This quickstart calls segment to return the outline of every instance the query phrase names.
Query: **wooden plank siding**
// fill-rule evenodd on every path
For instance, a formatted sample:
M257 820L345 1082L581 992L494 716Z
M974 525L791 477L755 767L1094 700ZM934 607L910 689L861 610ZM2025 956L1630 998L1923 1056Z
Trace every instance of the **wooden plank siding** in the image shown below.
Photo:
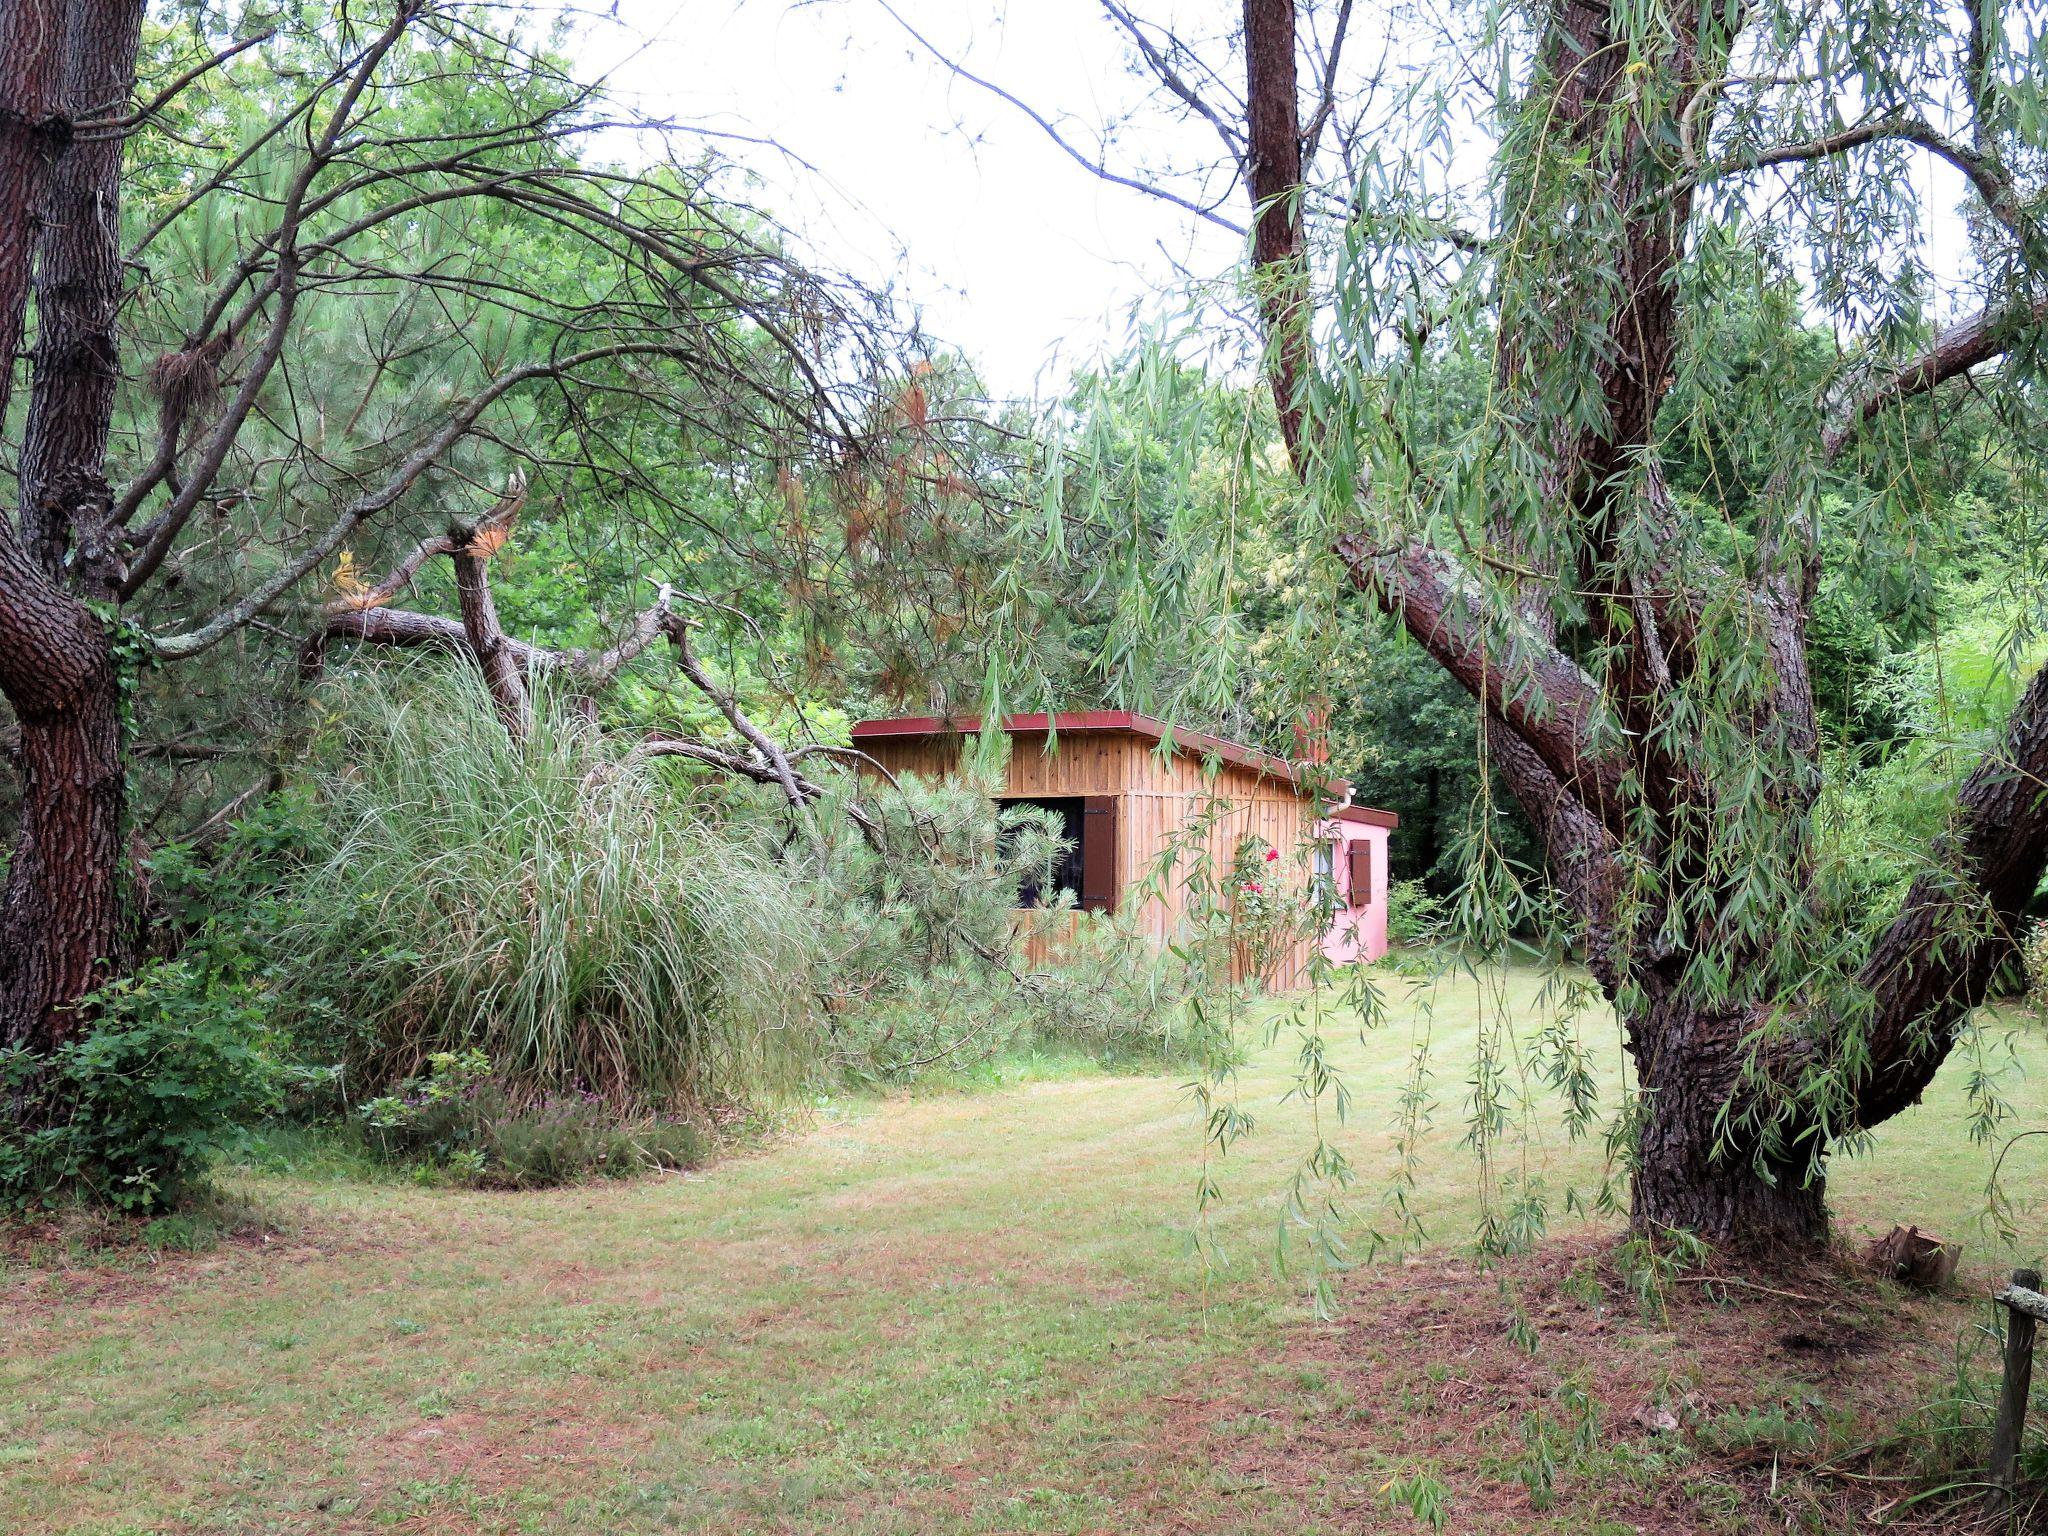
M1283 777L1243 763L1224 762L1210 771L1202 758L1183 748L1162 756L1157 741L1133 731L1063 732L1050 742L1044 732L1015 733L1002 795L1050 797L1115 795L1117 805L1117 868L1124 910L1132 912L1143 931L1163 944L1179 936L1195 898L1187 887L1191 858L1204 859L1206 880L1218 885L1227 878L1235 851L1245 837L1256 837L1280 851L1281 860L1269 867L1283 885L1299 891L1314 867L1306 842L1315 812L1310 795ZM867 736L857 745L888 773L937 780L957 772L969 738L959 735ZM1292 945L1268 979L1275 988L1292 988L1305 983L1313 938ZM1024 942L1027 963L1041 964L1058 940L1035 935ZM1225 804L1212 818L1198 849L1185 831L1205 816L1219 797ZM1161 879L1157 871L1164 852L1178 844L1173 874Z

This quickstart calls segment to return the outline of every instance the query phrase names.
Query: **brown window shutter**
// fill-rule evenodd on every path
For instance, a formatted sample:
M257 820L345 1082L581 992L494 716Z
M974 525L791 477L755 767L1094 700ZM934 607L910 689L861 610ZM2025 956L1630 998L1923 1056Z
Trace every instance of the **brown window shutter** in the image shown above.
M1374 900L1373 877L1372 842L1366 838L1347 843L1347 881L1349 905L1356 907L1370 904Z
M1078 904L1084 910L1113 911L1118 903L1117 864L1117 798L1113 796L1087 796L1084 800L1080 840L1081 876Z

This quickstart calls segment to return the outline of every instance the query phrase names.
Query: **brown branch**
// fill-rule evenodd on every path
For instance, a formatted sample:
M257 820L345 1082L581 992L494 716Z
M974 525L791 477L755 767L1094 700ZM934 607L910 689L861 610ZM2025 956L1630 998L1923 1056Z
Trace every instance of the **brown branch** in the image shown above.
M1883 376L1851 404L1823 434L1822 449L1824 461L1831 463L1840 458L1861 427L1891 407L1929 391L2007 352L2029 329L2048 323L2048 298L2026 305L1986 310L1942 329L1925 351Z
M678 668L705 697L709 698L734 728L756 751L770 767L789 800L793 811L801 812L815 795L806 796L798 784L798 776L780 746L750 720L740 706L736 693L720 688L712 682L690 648L688 637L690 623L679 615L668 613L662 629L672 643Z
M301 678L309 682L324 668L330 641L343 640L382 646L431 649L466 658L474 657L465 631L460 621L414 611L379 608L330 610L301 648L299 660ZM507 642L531 672L545 669L552 654L512 638Z
M1305 162L1313 160L1323 132L1334 110L1337 74L1353 8L1353 0L1341 0L1328 53L1325 61L1316 109L1303 135L1303 157Z
M320 671L332 640L435 649L465 658L478 667L510 735L521 741L530 733L533 714L528 678L548 672L568 672L589 688L601 686L658 637L667 636L674 645L679 671L713 704L757 754L756 760L685 738L651 736L634 750L642 755L684 755L738 775L781 788L792 810L801 813L825 791L794 768L792 755L749 719L733 691L715 685L696 658L687 640L690 622L673 610L673 589L662 585L655 604L637 617L620 642L604 651L558 650L532 645L507 635L498 620L488 578L488 563L509 537L525 501L525 483L517 477L492 510L472 524L457 524L445 535L422 540L376 585L341 594L328 604L322 625L300 650L301 676L309 681ZM407 586L428 559L445 554L455 566L461 621L382 606ZM879 823L857 804L848 814L879 848L882 833Z
M674 592L664 584L659 590L656 602L637 616L619 641L603 651L572 650L564 654L564 663L587 688L595 689L608 683L626 666L666 633Z
M81 138L101 137L128 132L148 122L194 82L247 50L271 39L276 34L273 27L236 42L189 68L176 77L145 104L119 117L80 120L75 126Z
M537 379L560 379L593 362L631 356L672 356L682 349L672 342L619 343L593 348L552 362L529 364L504 372L452 413L451 418L400 463L383 482L349 502L326 530L250 593L189 632L151 639L157 655L168 660L182 659L212 647L250 621L323 562L334 556L356 528L394 503L459 440L468 434L486 410L514 388Z
M1244 167L1256 217L1253 236L1253 280L1265 339L1267 376L1285 442L1298 471L1304 464L1302 388L1310 372L1308 268L1304 245L1302 137L1299 124L1295 0L1244 0L1248 142Z
M792 771L785 781L784 772L773 763L765 762L688 738L653 732L634 747L633 755L645 757L674 756L706 764L728 774L782 790L794 808L804 808L824 797L825 789L815 781ZM886 833L875 815L856 801L848 801L846 815L876 851L886 851ZM782 753L785 768L792 753Z
M1344 535L1335 547L1354 584L1398 620L1439 666L1472 694L1493 717L1521 738L1561 786L1618 838L1626 833L1625 763L1617 752L1598 753L1588 744L1597 739L1602 705L1593 682L1568 658L1533 631L1495 645L1477 631L1475 616L1459 610L1471 594L1445 554L1419 545L1392 552L1372 550L1356 535Z
M1891 117L1855 125L1836 133L1800 143L1783 145L1728 157L1702 170L1695 179L1699 184L1770 167L1836 158L1864 145L1881 142L1905 142L1923 148L1956 168L1972 185L1995 220L2024 245L2033 243L2027 213L2011 180L1992 156L1956 142L1919 118Z
M1855 1087L1857 1124L1874 1126L1916 1101L1950 1051L1969 1010L1984 1001L1995 972L2015 955L2024 913L2048 868L2048 666L2037 673L2009 718L2000 743L1968 776L1958 796L1957 821L1934 847L1931 868L1914 881L1895 919L1878 940L1858 977L1873 1005L1860 1052L1872 1065Z
M532 701L522 654L512 646L498 618L488 578L489 551L471 537L450 552L456 580L458 603L467 642L508 730L515 740L523 740L531 733Z

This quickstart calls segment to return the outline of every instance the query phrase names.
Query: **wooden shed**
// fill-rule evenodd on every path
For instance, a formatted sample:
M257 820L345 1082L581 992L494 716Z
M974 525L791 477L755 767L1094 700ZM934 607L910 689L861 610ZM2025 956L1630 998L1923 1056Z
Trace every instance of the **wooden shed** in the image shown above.
M1333 881L1341 910L1321 945L1333 960L1374 959L1385 950L1386 839L1398 820L1388 813L1347 806L1348 786L1243 745L1124 710L1009 715L1002 726L1012 739L1000 803L1036 805L1050 811L1063 823L1072 851L1053 876L1081 910L1130 909L1145 930L1164 943L1180 932L1192 900L1182 878L1154 879L1161 855L1174 845L1183 872L1199 857L1212 880L1224 881L1239 850L1249 845L1274 850L1273 873L1284 886L1319 877ZM853 744L890 774L913 773L932 781L956 772L978 718L907 717L861 721L852 728ZM1284 988L1304 982L1313 939L1305 938L1278 956L1266 979Z

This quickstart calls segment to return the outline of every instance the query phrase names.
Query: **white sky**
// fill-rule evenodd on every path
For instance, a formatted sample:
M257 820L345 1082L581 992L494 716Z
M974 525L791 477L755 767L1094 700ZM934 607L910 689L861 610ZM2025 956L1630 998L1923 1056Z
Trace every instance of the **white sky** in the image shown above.
M588 27L579 53L584 74L611 70L614 94L643 111L769 138L809 163L808 169L766 149L728 141L726 152L761 173L763 205L796 228L820 260L870 282L891 282L923 312L930 333L973 357L993 390L1013 396L1051 389L1126 333L1131 306L1174 284L1177 260L1205 276L1223 272L1239 252L1235 236L1139 193L1105 183L1072 161L1021 113L929 60L873 0L794 5L790 0L617 0L618 23ZM949 0L897 0L904 18L948 52L971 49L974 68L1037 106L1070 109L1093 123L1131 94L1117 38L1092 0L1025 0L1007 7ZM1216 146L1197 137L1185 142L1190 154L1208 155ZM992 26L985 13L1008 11Z
M584 25L577 59L585 78L607 73L614 96L647 114L771 140L800 159L731 139L723 150L762 177L756 200L804 239L814 260L872 284L894 283L937 340L966 352L998 395L1056 394L1072 371L1120 344L1136 303L1170 304L1181 267L1210 278L1225 272L1240 253L1236 237L1159 200L1103 181L1072 161L1018 110L932 61L874 0L594 0L612 5L614 19ZM908 21L949 54L1048 114L1075 113L1074 143L1093 153L1091 129L1137 98L1121 42L1094 0L891 0ZM1210 160L1218 148L1201 125L1169 125L1145 113L1147 137L1112 150L1111 163L1130 170L1169 156L1184 164ZM1920 155L1912 171L1940 210L1955 206L1961 182ZM1932 242L1937 272L1959 273L1965 258L1951 220ZM1219 0L1180 0L1171 10L1204 14L1234 8Z

